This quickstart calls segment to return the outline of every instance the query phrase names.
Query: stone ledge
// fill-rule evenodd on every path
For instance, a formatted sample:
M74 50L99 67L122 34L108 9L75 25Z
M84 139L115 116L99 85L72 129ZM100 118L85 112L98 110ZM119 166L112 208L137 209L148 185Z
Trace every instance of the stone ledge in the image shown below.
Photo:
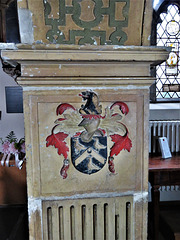
M74 46L64 45L66 46L50 44L46 45L28 45L16 44L17 49L7 50L3 50L1 54L4 61L12 60L21 62L24 61L65 61L69 62L74 61L87 61L87 62L91 61L96 62L96 61L115 62L113 61L122 62L147 62L151 64L154 63L155 65L159 64L167 58L171 48L162 47L158 47L126 46L128 47L120 46L92 46L88 45L82 46Z

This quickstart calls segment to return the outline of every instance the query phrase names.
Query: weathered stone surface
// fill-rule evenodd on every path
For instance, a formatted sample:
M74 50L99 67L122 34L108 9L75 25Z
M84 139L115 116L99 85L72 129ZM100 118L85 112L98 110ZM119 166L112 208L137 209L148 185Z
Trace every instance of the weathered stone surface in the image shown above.
M19 63L21 67L21 74L16 81L23 87L26 148L30 240L56 240L60 239L69 240L101 240L124 239L147 240L147 206L148 184L148 117L149 87L154 80L150 73L150 66L159 64L167 58L168 54L166 48L150 47L141 47L149 45L150 38L152 11L152 1L138 0L81 0L46 0L42 1L32 0L18 0L18 9L21 40L22 44L11 46L2 52L3 62L10 64Z
M36 1L34 0L22 0L18 2L18 11L20 23L21 41L23 43L47 43L81 45L87 44L94 45L149 45L150 43L151 24L152 14L152 1L138 0L139 1L129 0L125 0L121 1L117 0L85 0L81 1L73 0L68 1L60 0L59 1L53 0Z
M89 240L94 239L103 240L105 236L109 240L117 238L143 240L147 239L147 203L148 181L148 117L149 87L154 80L150 75L150 64L157 64L166 59L168 53L166 49L142 47L122 47L106 46L100 47L88 46L67 46L43 45L25 46L21 45L11 51L7 50L2 52L3 59L13 60L21 64L21 76L17 80L19 84L23 86L24 94L24 106L25 128L27 158L27 172L29 207L30 240L53 239L83 239ZM72 162L71 137L81 137L82 132L89 133L82 127L77 127L83 119L79 112L85 111L88 106L82 101L82 92L88 92L94 92L98 97L94 103L96 108L89 105L90 112L98 108L97 115L94 119L99 117L98 128L106 131L107 145L100 141L100 148L107 148L107 154L108 158L103 167L96 161L91 159L91 155L98 160L96 156L101 152L94 152L95 141L85 152L90 164L88 168L98 168L97 172L84 173L87 169L81 171L76 169ZM122 143L112 150L117 136L125 137L128 133L129 140L123 150ZM59 141L63 147L59 149L53 141L47 147L47 141L52 133L60 136ZM73 148L81 153L81 149L88 146L78 139L79 146ZM90 115L88 123L92 123ZM70 118L68 126L65 122ZM81 156L78 163L83 162ZM99 160L103 161L102 154ZM106 115L108 110L111 115ZM121 127L116 129L116 124ZM57 118L65 118L58 121ZM118 121L114 120L117 116ZM113 108L114 112L110 112Z

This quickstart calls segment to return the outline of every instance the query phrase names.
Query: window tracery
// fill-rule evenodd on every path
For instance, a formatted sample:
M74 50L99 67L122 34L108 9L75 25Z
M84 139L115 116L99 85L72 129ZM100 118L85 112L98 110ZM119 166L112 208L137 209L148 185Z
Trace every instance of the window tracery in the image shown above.
M161 46L171 47L172 48L167 61L156 67L155 73L156 79L155 101L178 101L180 98L180 68L179 64L180 42L180 6L176 2L168 1L164 1L154 15L155 19L155 27L156 27L154 36L154 45Z

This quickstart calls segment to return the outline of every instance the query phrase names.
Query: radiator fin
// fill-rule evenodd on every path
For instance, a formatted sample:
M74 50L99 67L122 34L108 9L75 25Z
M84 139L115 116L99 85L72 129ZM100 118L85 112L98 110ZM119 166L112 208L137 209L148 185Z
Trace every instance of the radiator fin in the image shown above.
M158 140L159 137L167 137L168 142L169 144L170 150L172 153L180 151L180 121L176 120L178 121L150 121L149 130L149 152L153 154L155 153L159 153L160 151Z

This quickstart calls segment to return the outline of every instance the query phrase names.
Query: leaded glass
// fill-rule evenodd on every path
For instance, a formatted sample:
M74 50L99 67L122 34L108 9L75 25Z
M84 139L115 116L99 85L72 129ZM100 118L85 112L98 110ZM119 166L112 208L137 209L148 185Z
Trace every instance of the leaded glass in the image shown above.
M179 46L180 40L180 16L179 7L174 4L172 4L167 7L167 12L160 13L161 22L157 24L157 46L163 46L172 47L171 52L167 61L156 67L156 99L160 100L163 99L176 99L180 98L180 90L179 92L180 79L179 55L180 50Z

